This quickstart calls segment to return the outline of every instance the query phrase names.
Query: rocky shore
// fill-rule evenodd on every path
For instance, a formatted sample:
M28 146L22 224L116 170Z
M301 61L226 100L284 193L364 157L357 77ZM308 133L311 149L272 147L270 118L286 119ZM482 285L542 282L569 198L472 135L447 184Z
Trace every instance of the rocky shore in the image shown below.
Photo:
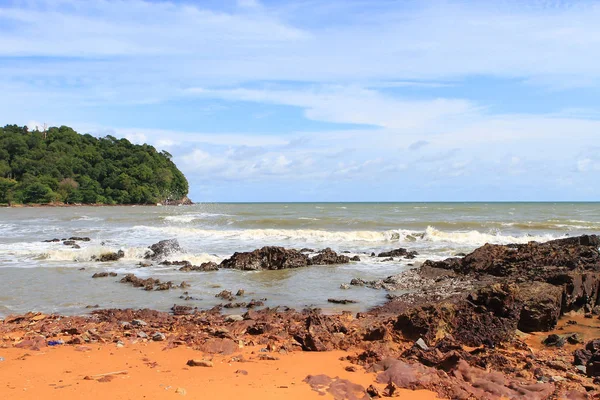
M148 310L94 310L91 315L68 317L33 313L5 318L0 324L0 346L39 350L48 346L84 346L94 343L111 343L118 346L136 342L163 342L166 349L185 346L210 354L232 355L244 346L260 346L266 357L297 351L320 352L334 350L346 350L348 361L374 374L373 384L338 398L372 398L393 396L398 388L432 390L442 398L463 399L527 398L532 399L583 399L600 397L600 238L590 235L539 243L535 242L517 245L484 245L466 256L426 262L417 268L379 281L352 280L348 286L359 285L379 290L409 290L404 294L391 297L386 304L364 313L325 315L318 309L293 310L281 307L260 309L250 308L242 314L222 315L220 306L209 310L198 310L182 305L174 305L171 313ZM263 247L252 252L237 253L219 265L199 266L199 272L228 267L243 270L268 270L352 262L350 258L327 249L310 256L307 252L276 247ZM153 245L146 258L153 262L177 248L176 242L166 241ZM409 250L397 249L379 256L414 257ZM138 282L134 276L126 281L138 287L157 286L163 282ZM176 265L193 271L192 265L182 262Z

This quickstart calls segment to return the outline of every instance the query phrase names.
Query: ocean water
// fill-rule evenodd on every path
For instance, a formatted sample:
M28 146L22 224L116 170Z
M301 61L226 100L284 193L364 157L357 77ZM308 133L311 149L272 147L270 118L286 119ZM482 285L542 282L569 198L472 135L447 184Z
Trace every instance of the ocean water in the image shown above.
M31 311L81 314L91 311L85 306L151 308L167 311L173 304L185 304L200 308L208 308L223 302L214 295L224 289L234 291L243 288L248 295L239 301L266 298L266 306L283 305L299 309L309 306L316 306L330 312L342 310L360 311L385 302L385 292L356 287L345 290L339 287L353 278L373 279L382 278L416 266L427 259L441 259L472 250L486 243L523 243L600 232L600 203L301 203L225 204L220 203L178 207L142 207L0 208L0 316ZM251 272L222 270L214 272L180 272L174 267L155 264L147 269L138 266L148 246L160 240L177 238L184 251L170 256L169 260L188 260L195 264L210 261L218 262L238 251L248 251L268 245L320 250L327 247L361 257L361 261L343 265L310 267L292 270ZM117 282L125 272L178 283L184 280L192 286L186 289L195 300L183 300L181 289L149 292ZM369 254L402 247L419 252L417 259L385 261ZM71 236L89 236L91 242L79 242L81 249L74 249L59 243L42 243L44 239L67 238ZM117 262L103 263L91 261L92 256L122 249L127 256ZM357 304L341 306L328 303L327 298L357 299ZM92 279L93 272L115 271L119 277ZM245 311L232 309L227 312L239 313Z

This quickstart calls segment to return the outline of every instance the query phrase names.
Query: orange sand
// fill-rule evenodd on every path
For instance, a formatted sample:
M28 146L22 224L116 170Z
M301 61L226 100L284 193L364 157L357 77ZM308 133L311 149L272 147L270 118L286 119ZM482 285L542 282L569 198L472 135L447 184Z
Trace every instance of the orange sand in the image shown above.
M246 362L230 362L232 356L212 356L184 347L164 350L165 343L137 343L118 348L113 344L81 346L61 346L45 348L41 351L35 351L12 348L0 348L0 357L5 358L0 363L0 399L154 399L159 398L226 399L243 398L248 400L257 399L333 399L332 394L320 395L303 382L307 375L325 374L333 378L339 377L366 387L374 383L375 374L366 372L360 367L354 372L345 371L345 367L352 364L339 359L349 353L339 351L320 353L297 352L289 354L274 354L279 360L270 361L258 359L259 347L247 347L239 350ZM437 398L432 392L402 390L401 399L428 400ZM187 367L186 362L190 359L212 359L214 367ZM97 375L119 371L126 371L102 382ZM235 373L239 370L245 370L249 374ZM375 385L379 390L383 391L384 385Z

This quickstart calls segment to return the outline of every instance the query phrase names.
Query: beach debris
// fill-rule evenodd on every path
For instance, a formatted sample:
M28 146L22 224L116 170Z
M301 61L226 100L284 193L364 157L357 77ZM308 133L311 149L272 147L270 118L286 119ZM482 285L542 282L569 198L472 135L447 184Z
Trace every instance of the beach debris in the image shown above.
M177 387L179 388L176 388L175 393L178 394L182 395L186 395L187 393L186 389L181 387Z
M155 341L162 341L166 340L166 335L160 332L155 332L152 336L152 340Z
M213 363L211 361L194 359L191 359L187 361L187 365L193 367L213 367Z

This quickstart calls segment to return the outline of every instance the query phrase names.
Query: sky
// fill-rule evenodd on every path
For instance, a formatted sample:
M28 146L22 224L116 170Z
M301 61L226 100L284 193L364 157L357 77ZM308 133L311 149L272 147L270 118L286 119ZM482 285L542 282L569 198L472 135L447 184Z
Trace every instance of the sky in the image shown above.
M190 197L195 201L591 201L600 199L600 1L492 1L284 0L145 1L131 0L0 0L0 124L71 126L81 133L122 137L170 152L190 182Z

